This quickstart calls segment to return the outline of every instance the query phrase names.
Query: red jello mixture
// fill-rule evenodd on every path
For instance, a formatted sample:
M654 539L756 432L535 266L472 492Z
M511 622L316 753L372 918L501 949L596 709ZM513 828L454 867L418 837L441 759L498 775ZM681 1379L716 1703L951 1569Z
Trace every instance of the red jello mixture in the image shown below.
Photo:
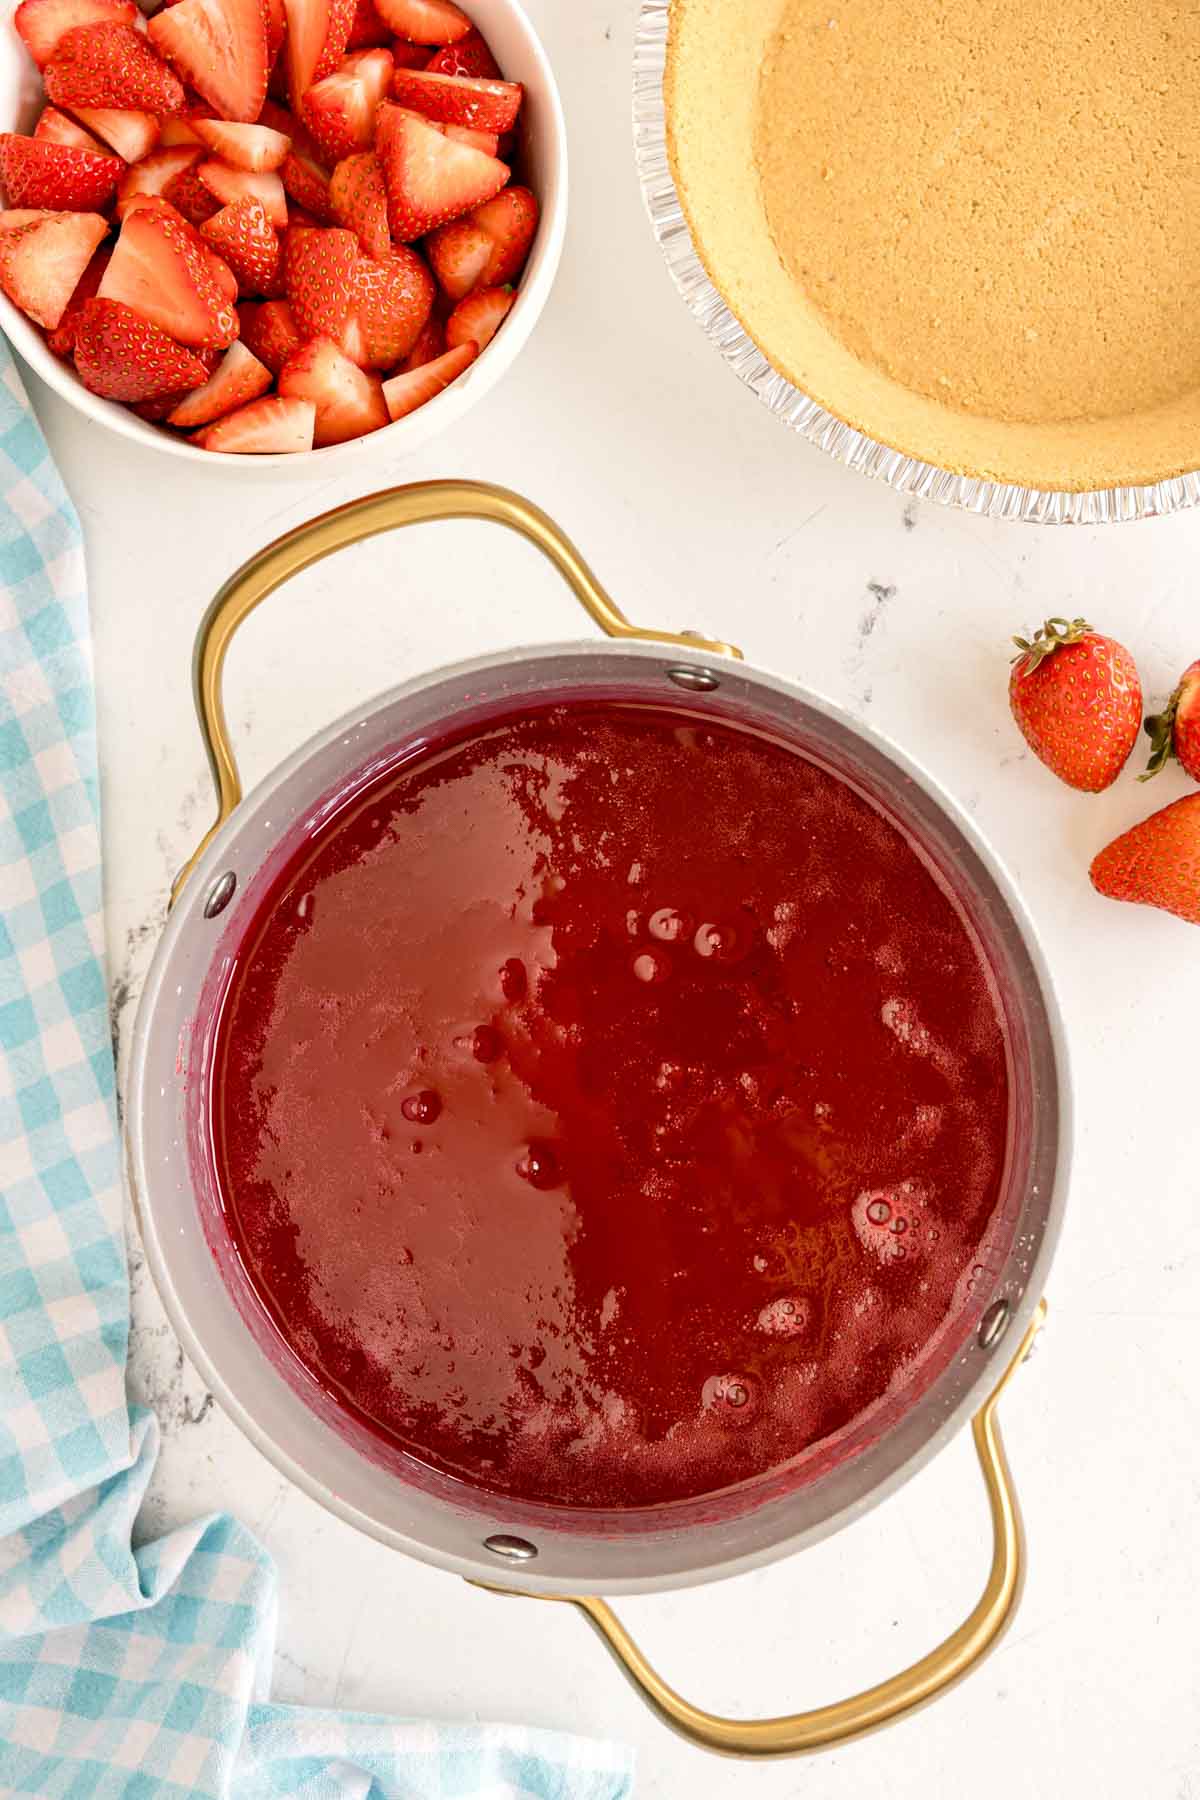
M596 1508L643 1506L717 1491L785 1464L909 1378L916 1360L956 1305L998 1199L1007 1150L1007 1050L993 990L975 937L929 866L896 827L846 784L779 743L675 709L575 703L501 721L395 769L333 820L278 879L241 951L219 1030L213 1100L219 1182L230 1228L252 1282L287 1343L327 1390L377 1433L439 1470L521 1498Z

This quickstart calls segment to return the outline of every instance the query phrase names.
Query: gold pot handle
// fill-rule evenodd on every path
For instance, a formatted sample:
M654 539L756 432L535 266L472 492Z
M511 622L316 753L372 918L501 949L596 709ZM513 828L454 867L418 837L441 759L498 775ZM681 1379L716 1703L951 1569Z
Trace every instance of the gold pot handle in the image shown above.
M700 1709L675 1692L658 1674L607 1604L600 1598L550 1595L519 1596L566 1602L581 1609L640 1692L670 1726L705 1749L748 1757L767 1757L809 1752L842 1744L892 1722L936 1698L973 1669L997 1642L1016 1611L1025 1574L1020 1510L1004 1452L996 1411L1001 1396L1028 1353L1045 1319L1046 1305L1042 1300L1006 1372L973 1419L972 1431L988 1497L993 1531L992 1565L982 1596L965 1621L950 1636L911 1667L847 1699L793 1715L746 1721L725 1718ZM512 1596L516 1591L487 1585L488 1591Z
M222 678L228 645L241 623L269 594L294 575L341 548L394 528L430 520L483 519L511 528L535 545L553 564L589 615L609 636L690 648L741 659L741 651L726 643L697 636L640 628L629 623L570 541L540 509L513 492L488 484L464 481L432 481L390 489L343 505L286 533L245 563L220 589L202 621L196 643L193 678L196 708L218 798L218 817L175 880L171 896L172 906L192 869L240 801L243 791L223 707Z

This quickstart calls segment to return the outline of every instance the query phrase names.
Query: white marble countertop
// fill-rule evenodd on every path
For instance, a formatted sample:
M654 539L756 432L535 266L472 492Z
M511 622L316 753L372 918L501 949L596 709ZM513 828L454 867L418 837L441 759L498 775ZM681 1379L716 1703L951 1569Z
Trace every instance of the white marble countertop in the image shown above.
M1078 1151L1065 1236L1051 1286L1051 1325L1006 1405L1005 1428L1026 1511L1031 1572L1019 1620L990 1663L946 1699L887 1733L815 1761L745 1767L685 1747L649 1717L583 1624L567 1610L499 1602L362 1538L287 1485L224 1417L184 1362L136 1259L133 1386L158 1409L166 1439L145 1522L150 1531L208 1508L233 1507L278 1558L283 1578L276 1697L447 1718L512 1718L636 1741L643 1799L918 1797L1200 1796L1200 1712L1195 1594L1200 1590L1200 1116L1196 1087L1200 933L1164 916L1099 900L1086 882L1087 860L1112 834L1186 786L1174 771L1145 791L1129 776L1102 798L1071 795L1026 755L1006 711L1007 636L1051 613L1085 612L1134 647L1151 698L1200 650L1200 513L1140 526L1068 531L1002 525L913 504L832 464L773 420L711 351L674 292L642 213L630 148L629 97L634 0L529 0L561 79L573 150L573 215L560 283L534 339L504 384L449 435L403 463L383 455L358 486L196 475L90 428L35 382L32 392L84 521L90 559L100 717L114 1021L124 1044L173 873L208 821L212 800L188 692L190 644L202 607L239 561L284 529L373 485L456 474L516 485L560 520L634 618L737 638L754 661L824 692L905 746L958 796L1015 874L1043 936L1067 1018L1077 1082ZM966 1435L881 1509L819 1547L759 1575L623 1607L656 1660L697 1701L728 1711L782 1711L843 1695L924 1652L974 1601L986 1567L988 1525ZM437 663L490 648L580 633L564 594L519 541L465 524L379 541L309 573L251 622L231 659L230 712L251 779L358 698Z

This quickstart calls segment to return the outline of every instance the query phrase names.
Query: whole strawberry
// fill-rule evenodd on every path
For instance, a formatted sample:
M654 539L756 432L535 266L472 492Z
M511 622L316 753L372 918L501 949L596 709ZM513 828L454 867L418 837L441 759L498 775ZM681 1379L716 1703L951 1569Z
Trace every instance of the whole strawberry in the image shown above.
M1158 907L1192 923L1200 924L1200 793L1175 801L1124 833L1097 855L1090 868L1092 884L1107 897Z
M1176 758L1190 777L1200 783L1200 659L1188 667L1162 713L1146 719L1145 729L1152 741L1152 749L1146 772L1139 778L1144 781L1158 773L1172 757Z
M1065 783L1083 791L1098 792L1110 786L1127 762L1141 730L1142 690L1136 667L1129 653L1115 640L1098 634L1085 620L1049 619L1032 640L1013 639L1019 651L1010 676L1010 704L1015 720L1034 753Z

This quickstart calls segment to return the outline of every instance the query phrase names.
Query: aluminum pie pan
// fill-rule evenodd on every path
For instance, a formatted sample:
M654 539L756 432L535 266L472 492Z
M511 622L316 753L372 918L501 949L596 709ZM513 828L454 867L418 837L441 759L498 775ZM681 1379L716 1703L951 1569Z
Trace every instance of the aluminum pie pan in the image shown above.
M707 336L742 381L782 423L842 463L916 499L931 500L981 516L1041 524L1103 524L1167 516L1200 504L1200 469L1154 483L1075 491L1034 488L955 473L880 443L827 410L773 367L714 286L696 249L669 165L664 88L671 0L642 0L635 41L633 99L635 159L651 226L679 292Z

